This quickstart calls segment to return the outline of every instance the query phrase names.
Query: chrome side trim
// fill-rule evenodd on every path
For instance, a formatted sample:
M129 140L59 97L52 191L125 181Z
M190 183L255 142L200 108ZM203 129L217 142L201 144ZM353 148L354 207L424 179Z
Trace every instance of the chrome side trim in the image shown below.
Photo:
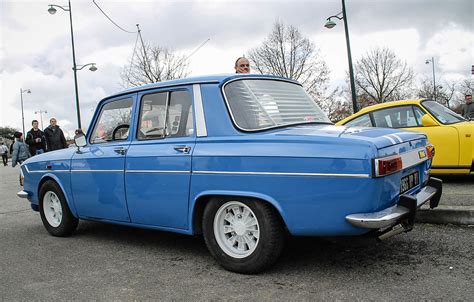
M302 173L280 172L252 172L244 171L246 172L228 171L193 171L192 174L213 174L236 175L263 175L286 176L304 176L315 177L313 176L320 177L342 177L363 178L367 178L371 177L367 174L344 174L322 173Z
M71 170L71 172L77 172L81 173L86 172L97 172L101 173L114 172L124 172L124 170Z
M190 174L191 172L192 171L188 171L168 170L125 170L126 173L162 173L179 174Z
M197 137L207 137L207 130L205 118L202 101L202 97L201 93L200 84L194 84L193 87L193 94L195 113L196 133Z
M70 170L35 170L31 171L27 169L28 173L44 173L61 172L70 172Z

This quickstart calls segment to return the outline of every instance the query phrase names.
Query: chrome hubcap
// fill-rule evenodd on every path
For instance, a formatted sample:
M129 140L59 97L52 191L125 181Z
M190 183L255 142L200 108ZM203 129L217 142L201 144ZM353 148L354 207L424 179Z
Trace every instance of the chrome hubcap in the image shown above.
M258 245L259 241L259 226L257 218L251 209L246 205L240 202L234 201L230 201L221 206L218 210L214 219L214 232L216 240L221 249L228 255L235 258L243 258L251 255Z
M54 192L50 191L49 191L44 195L43 204L43 209L45 217L49 224L53 227L57 227L61 224L62 218L62 207L58 196Z

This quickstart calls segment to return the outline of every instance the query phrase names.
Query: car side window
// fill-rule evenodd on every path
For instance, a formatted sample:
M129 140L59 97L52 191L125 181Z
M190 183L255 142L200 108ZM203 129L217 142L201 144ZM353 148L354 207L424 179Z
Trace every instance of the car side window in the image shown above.
M191 94L186 90L178 90L180 91L162 92L144 95L141 103L139 124L137 136L140 140L153 139L158 139L166 137L180 137L191 136L194 132L194 127Z
M426 113L417 106L413 106L414 114L415 112L415 117L419 126L422 126L422 118Z
M113 136L115 133L115 139L126 140L128 137L128 130L130 123L133 100L132 98L128 98L110 102L104 105L101 111L93 130L91 138L91 143L102 143L114 140ZM117 134L117 130L121 130L118 136Z
M365 114L361 116L356 118L345 124L346 126L355 127L371 127L373 126L369 116L369 114Z
M394 107L380 110L372 112L376 127L404 128L407 127L415 127L419 126L413 110L412 111L412 106L397 106L399 107Z

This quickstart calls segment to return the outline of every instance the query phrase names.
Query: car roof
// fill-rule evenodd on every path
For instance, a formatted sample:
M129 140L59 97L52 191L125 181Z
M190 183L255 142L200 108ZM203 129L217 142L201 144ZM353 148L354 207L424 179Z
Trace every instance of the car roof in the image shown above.
M277 76L270 75L250 74L215 74L217 75L198 76L166 81L159 82L135 87L107 96L104 100L122 95L140 91L169 87L176 86L197 84L210 83L215 83L220 85L230 80L241 78L249 78L270 79L283 80L299 84L298 82L293 80Z

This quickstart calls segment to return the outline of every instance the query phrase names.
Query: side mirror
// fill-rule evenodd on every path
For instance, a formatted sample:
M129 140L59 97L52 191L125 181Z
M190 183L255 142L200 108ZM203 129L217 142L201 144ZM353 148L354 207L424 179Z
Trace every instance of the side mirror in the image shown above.
M78 133L74 138L75 145L79 148L82 147L86 146L87 144L85 135L82 133Z
M430 115L426 114L424 115L423 115L421 120L422 124L424 127L428 127L437 126L438 124L436 122Z

